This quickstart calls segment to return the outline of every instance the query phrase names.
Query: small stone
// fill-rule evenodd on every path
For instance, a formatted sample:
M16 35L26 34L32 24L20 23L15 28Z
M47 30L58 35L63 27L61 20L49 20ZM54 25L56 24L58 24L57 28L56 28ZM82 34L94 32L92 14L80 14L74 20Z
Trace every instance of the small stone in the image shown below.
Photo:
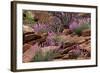
M67 35L72 33L73 32L69 29L64 29L63 32L63 34Z
M91 52L91 45L90 41L91 40L87 41L81 44L80 45L81 48L86 50L90 52Z
M81 53L80 57L86 58L91 56L91 53L85 49L81 49Z
M70 60L71 59L77 59L81 54L81 50L79 49L74 49L68 52Z
M39 45L41 45L42 48L44 45L43 43L46 41L48 34L47 33L43 33L42 35L41 33L41 37L42 38L38 39Z

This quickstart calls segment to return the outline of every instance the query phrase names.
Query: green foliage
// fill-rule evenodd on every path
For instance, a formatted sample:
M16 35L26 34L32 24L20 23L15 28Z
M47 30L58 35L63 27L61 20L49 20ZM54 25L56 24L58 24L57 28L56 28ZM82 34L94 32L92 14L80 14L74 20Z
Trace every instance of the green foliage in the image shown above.
M35 62L42 61L43 61L43 55L41 51L38 51L32 61L37 61Z
M51 50L47 52L46 53L44 59L46 61L52 60L55 53L53 53L55 52Z
M54 39L55 43L59 43L58 44L67 42L67 40L66 40L60 35L56 35L53 37L53 41Z
M54 51L51 50L44 53L40 50L36 53L36 54L32 61L33 62L34 62L47 61L49 61L53 59L54 55Z
M31 24L32 24L36 21L34 21L34 17L32 13L32 11L24 11L23 14L24 14L23 19L24 19L24 23Z
M56 42L60 42L61 40L60 36L56 35L53 37L53 40Z
M74 31L77 35L81 35L81 32L85 29L90 29L91 27L91 25L89 24L84 24L79 27L75 29L74 30Z

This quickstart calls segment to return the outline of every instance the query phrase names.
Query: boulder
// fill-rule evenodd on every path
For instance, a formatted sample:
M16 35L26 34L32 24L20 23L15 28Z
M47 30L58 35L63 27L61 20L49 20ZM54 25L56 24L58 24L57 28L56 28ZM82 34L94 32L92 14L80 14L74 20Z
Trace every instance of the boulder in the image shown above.
M30 26L24 25L23 26L23 33L34 32L34 28L33 30Z
M41 38L41 35L33 34L35 33L31 33L29 34L24 34L23 37L23 43L27 43L33 41L35 41Z
M63 57L61 58L63 59L69 59L69 55L67 54Z
M73 49L68 52L69 58L70 59L77 59L81 54L81 50L76 48L77 49Z

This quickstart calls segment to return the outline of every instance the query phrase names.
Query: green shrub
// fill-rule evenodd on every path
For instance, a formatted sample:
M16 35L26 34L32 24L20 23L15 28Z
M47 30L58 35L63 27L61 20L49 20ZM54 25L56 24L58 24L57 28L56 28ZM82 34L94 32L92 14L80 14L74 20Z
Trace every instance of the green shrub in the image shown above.
M36 53L36 54L31 62L35 62L46 61L51 61L53 58L55 53L53 53L55 52L51 50L44 53L40 50Z
M32 11L24 11L23 14L23 22L26 24L31 24L35 23L33 13L32 15Z
M84 24L79 27L75 29L74 30L74 31L77 35L81 35L81 32L85 29L90 29L91 27L91 25L89 24Z

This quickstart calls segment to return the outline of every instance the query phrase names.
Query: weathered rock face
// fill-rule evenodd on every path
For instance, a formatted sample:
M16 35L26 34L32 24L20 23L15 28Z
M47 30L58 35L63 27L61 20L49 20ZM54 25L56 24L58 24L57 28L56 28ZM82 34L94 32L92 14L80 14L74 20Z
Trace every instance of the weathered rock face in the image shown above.
M23 25L23 31L24 35L26 33L32 32L33 34L34 31L35 30L30 27L26 25Z
M90 55L91 57L90 51L91 53L91 47L90 47L91 45L90 40L91 40L90 36L82 37L84 36L77 36L73 35L75 36L68 35L66 36L62 35L61 37L67 42L63 43L63 50L62 48L57 51L59 54L59 55L54 58L57 59L63 59L61 60L66 59L89 59Z
M86 29L82 31L82 36L90 36L91 34L91 30L90 29Z
M27 43L31 41L35 41L34 42L42 37L39 35L37 35L33 33L28 33L30 34L24 34L23 39L24 40L23 43Z
M34 57L39 48L37 42L35 45L30 47L30 49L29 49L23 53L23 63L26 63L31 61Z
M41 38L39 37L41 36L35 35L34 28L33 30L30 26L24 25L23 26L23 44L26 43L30 42L35 39L37 38Z
M85 42L81 44L80 43L80 47L82 47L82 49L87 50L89 52L91 52L91 47L90 40L89 40Z
M23 47L23 52L24 52L31 48L33 46L29 44L24 44Z
M86 58L90 57L91 48L90 45L91 47L90 42L90 37L89 36L83 37L85 36L81 36L73 35L75 36L67 35L61 35L59 36L61 39L63 43L62 45L64 46L58 46L60 45L56 46L48 46L44 47L46 46L41 46L43 43L44 42L46 41L46 36L47 36L49 35L45 33L40 35L40 38L36 38L38 39L36 40L37 39L33 37L34 34L32 32L32 34L30 33L31 34L26 34L25 36L27 39L29 35L30 37L29 36L29 40L32 35L32 38L34 38L34 41L33 39L31 40L36 42L34 44L37 42L39 44L37 46L39 47L40 46L41 51L45 56L46 52L52 51L56 51L58 54L59 55L55 55L54 58L55 59L61 59L59 60L63 59L61 60L66 59L77 59L81 58L81 57L86 59ZM35 52L35 53L31 55L30 52L33 53L30 51L32 51L31 47L33 47L28 43L26 44L24 44L24 48L23 48L25 53L24 54L26 53L27 56L28 52L30 54L30 58L27 58L25 57L24 61L25 59L25 63L26 62L33 60L33 59L35 55L36 51ZM35 35L39 35L37 34L35 34ZM36 49L38 49L37 47ZM29 59L31 60L28 60Z

